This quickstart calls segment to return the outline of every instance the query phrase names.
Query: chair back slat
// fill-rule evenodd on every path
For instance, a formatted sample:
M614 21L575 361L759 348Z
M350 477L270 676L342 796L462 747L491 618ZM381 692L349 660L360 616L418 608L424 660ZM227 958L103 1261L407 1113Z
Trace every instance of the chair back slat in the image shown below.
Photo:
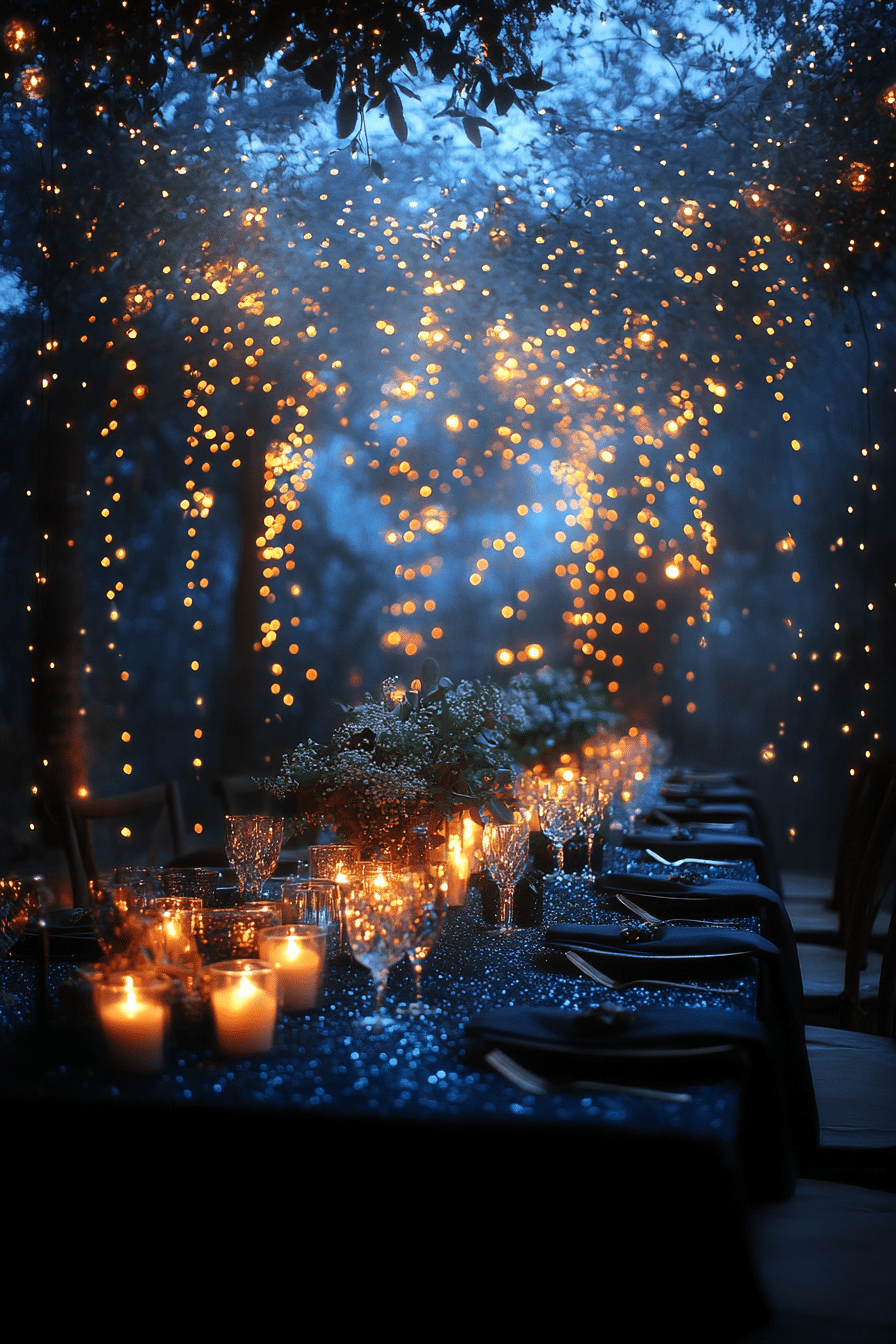
M63 807L63 838L71 876L73 903L77 906L86 906L89 901L89 881L97 879L99 872L91 829L91 822L157 813L145 862L152 866L161 849L166 825L170 832L174 857L183 854L186 848L186 835L179 791L176 781L169 782L112 798L74 798L66 800Z
M841 1001L840 1024L847 1029L858 1029L865 1015L860 1002L860 977L867 964L872 925L886 890L885 874L896 836L896 777L891 777L877 810L875 821L866 843L862 861L852 888L850 908L848 912L845 978Z

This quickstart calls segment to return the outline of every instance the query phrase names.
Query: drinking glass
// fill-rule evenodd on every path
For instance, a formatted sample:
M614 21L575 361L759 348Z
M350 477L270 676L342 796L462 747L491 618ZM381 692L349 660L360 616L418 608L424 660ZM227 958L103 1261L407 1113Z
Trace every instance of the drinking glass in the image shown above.
M490 821L485 825L482 836L482 849L486 868L498 885L500 900L500 916L497 929L500 933L512 930L514 888L525 867L529 852L529 825L526 819L518 819L511 823L501 824Z
M437 863L419 870L419 887L416 913L407 955L413 969L415 994L414 1001L405 1011L408 1016L418 1016L429 1011L424 1003L421 986L423 963L440 936L447 906L448 884L445 864Z
M411 946L420 889L420 879L413 871L380 872L374 877L355 879L346 889L344 901L345 918L350 946L356 960L370 970L375 988L375 1001L372 1015L362 1020L362 1025L378 1032L393 1022L382 1012L389 969L400 961Z
M198 898L200 906L208 903L213 897L218 885L219 875L217 868L168 868L161 871L160 877L166 898Z
M115 885L128 887L139 904L163 895L162 870L156 867L145 867L126 866L115 868L113 872Z
M584 776L578 782L578 789L576 797L576 806L578 822L588 841L589 865L599 874L602 867L602 847L592 860L593 846L603 820L605 808L605 797L600 788L598 781Z
M541 802L539 810L542 830L555 846L559 876L563 875L563 844L575 835L578 824L578 819L575 798L571 796L559 797L549 797Z
M278 861L283 839L284 818L265 816L225 816L225 850L229 861L236 872L239 884L241 901L261 899L261 891L265 880L272 875Z

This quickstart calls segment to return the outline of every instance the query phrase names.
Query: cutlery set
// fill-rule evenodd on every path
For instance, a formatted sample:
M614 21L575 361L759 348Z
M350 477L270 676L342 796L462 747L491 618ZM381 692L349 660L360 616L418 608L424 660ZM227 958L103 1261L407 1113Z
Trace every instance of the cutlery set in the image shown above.
M575 1091L597 1091L683 1103L691 1100L690 1094L668 1092L616 1083L577 1079L561 1084L535 1074L501 1050L494 1049L485 1056L488 1063L507 1080L528 1094L543 1095L565 1087ZM574 950L565 950L564 956L577 969L603 988L621 991L638 986L652 986L677 989L703 994L738 994L739 989L712 987L684 982L644 977L628 980L616 980ZM650 929L657 931L668 926L667 922L649 913L628 896L618 892L612 892L614 899ZM683 918L673 921L676 925L700 928L738 929L744 927L735 921L715 921ZM693 863L715 864L718 860L683 859L672 863L649 850L647 854L670 867Z
M528 1070L502 1051L495 1048L485 1056L486 1061L500 1074L523 1091L535 1095L544 1095L558 1090L559 1085ZM678 1093L598 1081L580 1080L571 1080L567 1085L572 1091L612 1093L663 1101L685 1103L693 1100L689 1093Z

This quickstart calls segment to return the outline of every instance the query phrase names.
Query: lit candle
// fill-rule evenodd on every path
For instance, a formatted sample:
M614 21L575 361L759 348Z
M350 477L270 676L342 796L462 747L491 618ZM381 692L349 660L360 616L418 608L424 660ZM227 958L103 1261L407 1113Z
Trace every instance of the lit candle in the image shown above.
M463 851L460 837L453 835L449 837L447 883L447 904L452 905L461 905L465 904L469 875L469 860Z
M214 964L208 968L211 976L211 997L219 1048L222 1053L233 1055L265 1053L272 1048L277 1014L276 973L272 967L258 961L237 961Z
M115 1069L130 1072L154 1072L162 1069L166 1006L151 995L134 988L134 977L124 976L121 983L101 983L95 987L95 1000L110 1064Z
M277 973L278 996L281 1006L288 1011L311 1012L318 1008L322 989L326 946L326 928L311 925L303 926L296 925L261 931L259 938L259 955L261 960L274 967Z
M462 850L469 866L476 853L481 848L482 826L473 821L471 817L465 817L463 821L462 838Z

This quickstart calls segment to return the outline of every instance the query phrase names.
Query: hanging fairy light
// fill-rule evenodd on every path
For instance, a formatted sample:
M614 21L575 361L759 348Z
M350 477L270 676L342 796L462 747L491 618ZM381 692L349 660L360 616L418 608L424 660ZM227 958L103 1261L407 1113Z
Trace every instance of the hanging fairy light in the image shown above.
M19 85L24 95L31 99L40 99L46 95L48 84L46 73L40 66L31 66L22 70L19 79Z
M20 56L27 56L33 52L36 42L36 35L34 27L29 21L15 18L7 22L3 30L3 41L9 51Z

